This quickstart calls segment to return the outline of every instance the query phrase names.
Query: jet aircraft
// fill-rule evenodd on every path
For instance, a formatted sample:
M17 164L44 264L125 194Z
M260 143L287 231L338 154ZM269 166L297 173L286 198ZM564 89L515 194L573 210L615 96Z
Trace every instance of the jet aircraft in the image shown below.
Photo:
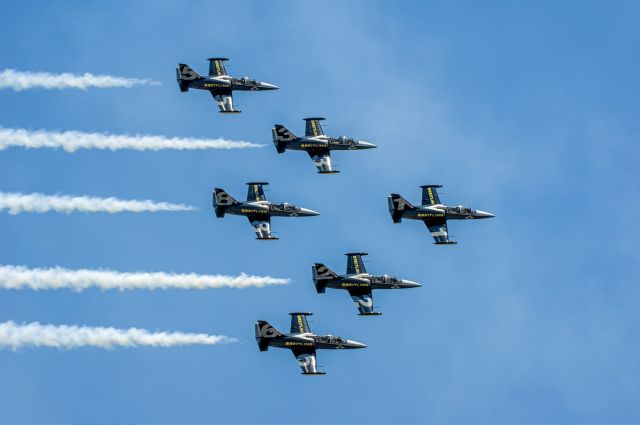
M186 64L179 64L176 69L176 76L181 92L187 92L190 88L197 89L208 90L211 94L216 102L222 113L238 113L242 111L234 109L232 93L234 90L241 91L255 91L274 90L279 88L272 84L255 80L248 77L237 78L228 75L223 62L230 60L227 58L209 58L209 73L208 77L203 77L198 74Z
M374 144L344 136L336 138L328 136L324 133L320 122L326 118L320 117L314 118L303 118L306 122L305 136L301 138L295 135L282 125L276 123L272 131L273 142L278 153L283 154L287 149L292 150L306 151L309 155L316 166L319 173L327 174L332 173L338 173L339 171L332 168L330 153L333 150L356 150L376 148Z
M223 189L219 188L215 188L213 194L213 206L217 217L222 218L226 213L236 215L241 215L246 216L253 227L259 240L274 240L278 238L271 235L270 219L274 216L285 217L295 217L316 216L320 214L312 210L298 207L292 204L284 203L277 204L267 201L262 187L269 184L265 182L248 182L248 193L246 202L241 202L237 201Z
M325 373L317 370L316 349L348 349L365 348L366 344L331 335L317 335L312 333L305 317L313 314L311 313L299 312L290 313L291 317L291 328L290 333L283 334L267 322L259 319L255 324L255 337L259 347L260 351L267 351L269 347L287 348L291 350L302 370L302 374L307 375L324 375Z
M326 288L340 289L347 290L356 304L360 315L381 315L382 313L374 311L373 305L372 294L372 289L396 289L420 287L420 284L409 280L405 280L387 275L372 275L366 272L362 257L368 255L367 253L347 253L347 269L345 275L338 275L323 264L319 263L313 264L312 269L313 280L318 293L324 293Z
M398 194L391 194L388 198L388 206L392 219L394 223L399 223L403 218L410 219L422 220L426 225L435 240L435 244L439 245L452 244L458 243L450 240L449 240L447 224L447 220L472 219L479 219L496 217L490 213L461 206L446 206L441 203L436 189L442 187L441 185L422 185L422 205L416 208Z

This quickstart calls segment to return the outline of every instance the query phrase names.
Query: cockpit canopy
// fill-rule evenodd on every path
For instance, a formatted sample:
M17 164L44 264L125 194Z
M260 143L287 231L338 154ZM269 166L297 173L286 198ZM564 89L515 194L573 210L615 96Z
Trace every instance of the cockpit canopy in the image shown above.
M399 279L396 278L392 276L387 275L383 275L381 276L375 276L373 279L374 282L379 283L393 284L399 282Z
M258 84L258 82L254 79L252 79L248 77L243 77L237 80L237 81L242 84L244 85L251 86L257 86Z
M286 203L277 204L273 204L272 207L275 210L283 211L288 212L298 212L302 209L292 204Z
M344 145L353 145L356 143L353 138L350 138L345 136L341 136L340 138L334 139L336 143Z
M328 335L324 336L319 336L318 339L321 342L339 344L337 343L342 344L347 343L347 340L343 338L331 335Z
M472 214L476 212L470 208L460 205L458 206L452 207L448 207L448 210L455 213L462 214Z

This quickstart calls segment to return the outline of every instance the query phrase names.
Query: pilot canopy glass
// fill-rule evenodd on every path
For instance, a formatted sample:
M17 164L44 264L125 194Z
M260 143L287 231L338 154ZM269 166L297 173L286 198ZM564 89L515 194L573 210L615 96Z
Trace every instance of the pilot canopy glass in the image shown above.
M338 343L342 344L347 343L347 340L343 338L335 336L329 335L325 336L321 336L317 338L320 342L333 343Z

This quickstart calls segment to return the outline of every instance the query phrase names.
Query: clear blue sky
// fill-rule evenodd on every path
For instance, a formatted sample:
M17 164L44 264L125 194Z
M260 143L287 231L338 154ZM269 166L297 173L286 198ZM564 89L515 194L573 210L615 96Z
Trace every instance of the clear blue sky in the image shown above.
M0 92L0 125L7 127L228 138L268 144L262 149L221 152L76 152L13 149L0 152L0 190L144 198L197 205L197 213L0 215L0 263L32 266L236 274L242 272L292 278L287 287L237 290L128 292L0 292L0 320L126 327L224 334L240 338L242 343L211 347L158 348L0 351L0 424L91 424L310 423L550 424L637 424L640 420L638 248L640 99L640 6L635 2L399 2L214 2L36 2L7 2L0 17L0 69L105 73L161 81L161 86L128 89ZM367 350L319 353L319 362L329 374L316 380L301 375L292 355L282 349L260 353L253 338L253 321L261 318L287 330L289 310L314 311L312 329L366 342ZM342 272L345 266L344 251L368 250L370 272L395 274L424 284L421 289L373 294L384 316L359 318L347 294L335 291L317 296L311 281L310 264L319 260ZM246 220L234 216L217 221L211 209L210 190L217 185L242 198L247 180L270 180L269 198L290 201L321 212L319 218L273 220L281 241L256 242ZM449 225L460 245L436 248L422 223L392 224L386 208L386 194L397 191L416 203L424 183L444 184L443 201L495 212L497 219ZM327 133L351 135L380 145L376 150L334 155L341 175L319 176L306 154L291 152L278 156L270 141L270 126L278 122L301 134L305 115L326 115ZM208 56L230 56L229 71L278 84L280 91L235 96L242 115L222 116L207 93L180 93L174 79L174 66L181 61L204 73Z

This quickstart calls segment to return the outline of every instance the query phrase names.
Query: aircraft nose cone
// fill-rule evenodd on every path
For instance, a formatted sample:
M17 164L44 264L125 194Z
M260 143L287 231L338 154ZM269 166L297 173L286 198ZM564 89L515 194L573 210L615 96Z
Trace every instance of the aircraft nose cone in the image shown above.
M358 141L358 148L362 149L366 149L377 148L377 144L376 146L375 144L363 141Z
M347 344L349 347L350 348L366 348L367 346L367 345L356 341L348 340L347 339Z
M263 82L260 83L260 88L263 90L275 90L279 89L279 87L275 85L269 83Z
M319 213L310 209L302 208L301 207L299 215L304 216L318 216L319 214Z
M408 280L404 280L403 278L402 282L402 286L404 287L411 288L420 287L423 286L419 283Z
M490 213L478 210L476 210L476 214L475 214L477 218L491 218L495 217L495 215Z

